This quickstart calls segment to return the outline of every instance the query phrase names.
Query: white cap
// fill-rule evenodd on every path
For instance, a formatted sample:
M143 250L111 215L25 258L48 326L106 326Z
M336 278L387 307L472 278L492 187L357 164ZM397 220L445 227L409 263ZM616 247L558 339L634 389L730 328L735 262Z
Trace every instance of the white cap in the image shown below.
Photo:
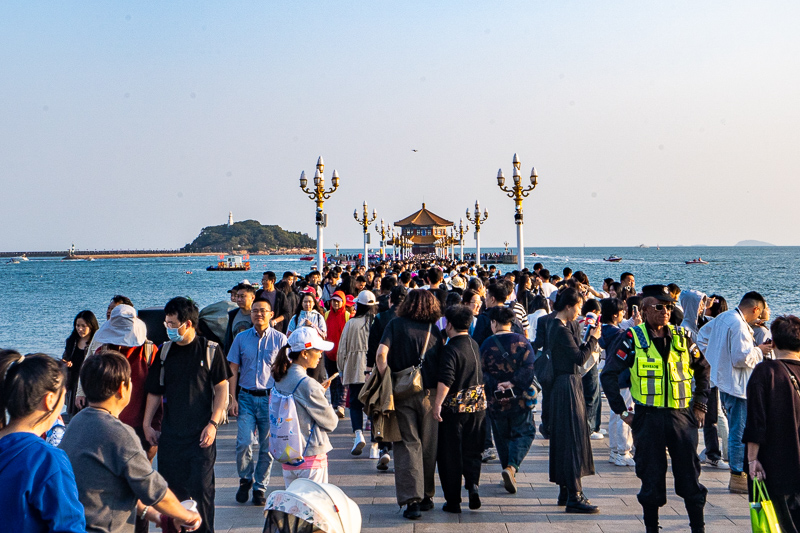
M292 352L298 352L309 349L314 349L324 351L331 351L334 347L334 343L323 340L315 329L310 327L301 327L294 331L288 338L288 343Z
M355 302L359 304L368 306L377 305L376 297L370 290L364 290L360 292L355 300Z

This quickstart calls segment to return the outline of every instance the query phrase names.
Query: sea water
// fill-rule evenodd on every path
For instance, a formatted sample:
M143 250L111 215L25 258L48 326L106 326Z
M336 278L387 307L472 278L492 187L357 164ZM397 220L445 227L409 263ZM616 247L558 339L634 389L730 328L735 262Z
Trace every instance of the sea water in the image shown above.
M227 290L244 279L260 283L262 271L273 270L279 277L288 269L305 275L312 265L296 256L251 256L251 272L207 272L206 267L217 262L214 256L205 257L102 259L94 261L65 261L55 258L0 265L0 348L13 348L23 353L42 352L60 356L76 314L85 309L93 311L102 324L110 298L117 293L129 297L137 308L162 307L173 296L190 296L200 307L229 298ZM683 289L695 289L724 296L732 308L746 291L755 290L763 293L771 308L773 317L779 314L800 313L800 277L796 266L800 264L800 247L664 247L657 248L546 248L528 249L525 264L529 268L539 261L552 273L561 275L563 267L584 271L595 288L601 288L603 279L609 277L618 280L621 273L628 271L635 275L637 288L654 283L676 283ZM709 261L709 265L686 265L685 261L698 258ZM613 253L624 258L618 264L602 260ZM514 270L516 265L497 265L501 271ZM502 248L483 248L483 252L503 252ZM358 254L360 250L341 250L346 253Z

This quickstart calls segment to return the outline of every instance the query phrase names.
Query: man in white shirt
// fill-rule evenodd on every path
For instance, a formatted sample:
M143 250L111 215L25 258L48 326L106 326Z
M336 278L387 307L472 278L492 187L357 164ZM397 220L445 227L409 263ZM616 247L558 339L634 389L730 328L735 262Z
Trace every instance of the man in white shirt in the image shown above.
M546 298L550 299L552 294L558 291L556 286L550 283L550 273L547 269L543 269L539 271L539 276L542 281L540 288L540 293Z
M729 426L728 444L731 473L729 491L733 493L747 494L747 479L744 470L744 446L742 442L747 410L746 391L747 383L754 367L763 360L763 354L772 348L769 344L755 345L753 338L753 331L749 324L759 317L767 305L763 296L756 292L748 292L742 299L737 308L724 312L700 329L697 340L697 345L704 354L711 367L711 383L719 388L721 400L728 414Z

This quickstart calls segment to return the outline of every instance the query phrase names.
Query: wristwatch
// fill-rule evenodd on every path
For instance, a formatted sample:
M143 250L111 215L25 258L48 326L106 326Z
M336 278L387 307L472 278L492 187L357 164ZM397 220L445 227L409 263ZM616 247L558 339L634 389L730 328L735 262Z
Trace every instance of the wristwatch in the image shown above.
M626 419L631 415L630 411L627 410L620 414L621 419L625 420Z

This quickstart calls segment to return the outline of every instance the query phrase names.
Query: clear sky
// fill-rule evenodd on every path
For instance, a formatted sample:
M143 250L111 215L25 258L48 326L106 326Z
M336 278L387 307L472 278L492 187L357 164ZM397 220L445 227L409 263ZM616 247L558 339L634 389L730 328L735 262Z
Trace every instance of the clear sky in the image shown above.
M0 250L91 248L175 248L190 242L203 226L250 218L314 235L313 204L297 187L301 169L312 177L317 156L324 156L328 181L335 167L341 176L341 187L325 205L329 218L325 244L358 247L362 236L351 212L365 200L387 221L397 221L419 208L423 199L435 213L457 222L477 198L491 213L481 235L484 247L514 241L513 202L497 189L495 175L501 167L510 181L512 155L518 152L525 180L535 164L540 185L524 203L526 246L730 244L747 238L785 245L800 245L796 222L800 157L800 4L795 1L675 1L663 2L467 2L287 2L7 1L0 5Z

